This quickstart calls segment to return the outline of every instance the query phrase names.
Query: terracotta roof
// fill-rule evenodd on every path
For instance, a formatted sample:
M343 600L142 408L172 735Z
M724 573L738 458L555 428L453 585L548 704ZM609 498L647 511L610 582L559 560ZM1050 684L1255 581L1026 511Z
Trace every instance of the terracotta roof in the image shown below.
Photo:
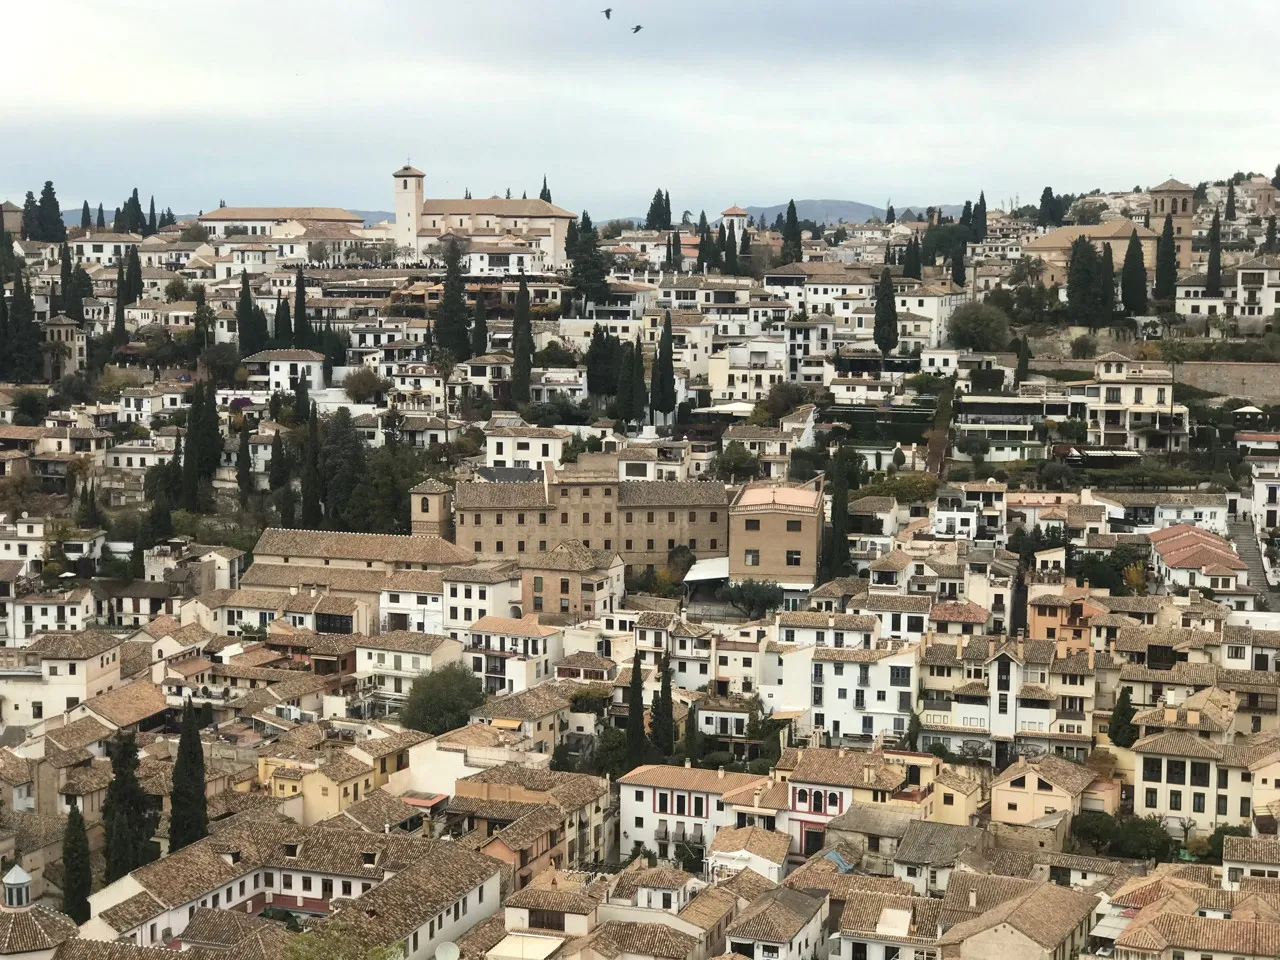
M718 888L728 890L740 898L747 901L753 901L778 886L772 881L749 868L745 868L726 880L719 882Z
M1032 774L1041 778L1073 796L1078 795L1098 777L1096 772L1087 767L1050 754L1046 754L1032 758L1024 758L1026 763L1021 762L1010 765L993 781L993 785L1007 782L1019 776Z
M1087 918L1091 916L1098 903L1096 896L1066 888L1053 883L1042 883L1030 892L992 908L975 918L956 925L939 938L939 944L961 943L970 937L1003 924L1008 926L1042 947L1053 951Z
M437 565L465 564L475 560L472 552L438 537L266 528L260 536L254 550L257 555L277 555L295 558L333 558L378 561L386 563L413 563Z
M689 767L664 765L643 765L632 770L618 779L620 784L679 789L712 794L722 794L727 791L749 785L767 786L770 782L766 776Z
M163 691L149 680L139 679L85 701L82 705L91 712L117 727L127 727L167 710L168 704Z
M735 853L743 850L780 865L785 862L791 843L791 835L756 827L722 828L718 830L710 848L710 853Z
M684 960L698 947L698 940L690 935L676 930L662 923L646 923L616 920L609 920L599 925L587 938L593 952L610 960L623 954L654 957L660 960Z
M727 934L738 939L785 944L802 931L809 921L822 907L824 900L790 887L779 887L764 894L749 905L726 928Z
M1226 836L1223 840L1223 861L1269 864L1280 864L1280 838L1266 836L1248 837Z

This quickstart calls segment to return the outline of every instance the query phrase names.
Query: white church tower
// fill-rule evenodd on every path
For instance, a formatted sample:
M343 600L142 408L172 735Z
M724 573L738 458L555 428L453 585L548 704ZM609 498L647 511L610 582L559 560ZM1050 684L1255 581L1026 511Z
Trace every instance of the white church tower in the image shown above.
M395 216L394 238L397 246L408 248L411 257L415 257L419 254L418 232L422 216L423 202L424 173L407 164L394 173L395 183Z

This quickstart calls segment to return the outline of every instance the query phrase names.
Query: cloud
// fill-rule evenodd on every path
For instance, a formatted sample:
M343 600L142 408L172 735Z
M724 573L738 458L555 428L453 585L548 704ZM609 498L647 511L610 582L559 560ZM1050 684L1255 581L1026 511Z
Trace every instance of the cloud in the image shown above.
M87 199L113 207L133 186L182 212L233 203L330 203L365 209L391 206L390 171L408 156L427 173L427 192L448 195L536 191L545 172L558 203L602 217L641 213L658 184L670 189L675 207L696 209L824 196L916 206L975 197L1033 199L1047 182L1059 190L1120 189L1174 175L1186 180L1224 177L1237 168L1271 169L1280 154L1269 94L1279 79L1265 30L1238 31L1234 24L1269 21L1263 4L1219 4L1211 18L1193 2L1079 2L1068 8L1002 1L976 5L930 0L799 3L655 0L620 6L606 22L599 0L559 0L550 4L489 0L460 4L224 1L205 18L171 5L135 0L125 4L48 2L7 12L12 36L57 36L63 58L52 72L38 44L11 45L6 68L22 85L6 102L4 196L16 200L52 177L67 208ZM1221 83L1221 66L1194 50L1231 49L1230 95Z

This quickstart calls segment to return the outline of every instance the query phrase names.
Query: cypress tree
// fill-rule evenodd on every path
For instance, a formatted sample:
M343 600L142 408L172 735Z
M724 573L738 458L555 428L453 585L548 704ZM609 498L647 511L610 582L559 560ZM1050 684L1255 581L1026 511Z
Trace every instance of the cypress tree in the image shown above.
M481 290L477 292L471 331L471 356L479 356L488 352L487 307L485 293Z
M59 255L60 278L59 285L59 304L61 313L67 313L69 300L73 292L72 285L72 267L70 250L65 242L60 246Z
M546 175L544 174L542 185L539 195L539 199L548 203L552 203L552 196L548 187Z
M111 225L111 230L114 232L120 232L123 225L122 214L121 208L117 207L114 212Z
M199 722L189 697L184 704L180 740L173 770L171 794L171 814L169 834L169 850L170 854L207 836L207 806L205 778L205 760L199 733Z
M1100 299L1099 295L1101 271L1098 253L1088 238L1082 235L1076 238L1070 249L1070 260L1068 268L1067 289L1069 315L1073 324L1096 330L1099 324L1098 318Z
M103 232L106 228L103 205L99 203L97 210L95 229Z
M516 301L513 324L513 348L512 399L517 403L528 403L530 394L530 385L534 347L531 326L530 297L526 279L522 276L520 280Z
M119 346L127 342L128 337L125 322L124 308L126 303L127 292L125 288L124 267L123 260L117 259L117 268L115 311L112 339L115 345Z
M749 258L750 256L750 235L748 230L744 228L739 244L738 257L740 270L746 270L749 274L750 270Z
M278 299L274 320L275 338L280 347L289 347L294 345L294 334L289 301L281 295Z
M295 301L292 315L293 327L293 345L301 349L314 349L315 337L313 328L306 308L306 286L302 267L298 266L295 281Z
M656 190L647 213L644 226L646 230L655 230L666 229L662 189Z
M674 723L670 660L669 651L664 651L660 666L662 674L660 688L655 698L650 727L650 736L654 745L662 756L670 756L674 750Z
M91 212L87 199L83 204L81 214L81 221L80 225L82 229L89 230L92 226Z
M648 392L645 378L643 350L639 333L638 332L632 354L632 403L636 420L642 420L644 416L648 398Z
M957 246L951 257L951 279L957 286L964 287L966 283L966 275L964 259L964 244L962 240Z
M672 224L672 214L669 190L664 191L664 229L670 230Z
M269 466L269 487L273 492L288 484L290 474L288 461L280 432L277 430L273 436L271 448L271 458Z
M298 377L295 383L293 405L295 421L301 422L303 417L311 410L311 402L309 398L309 379L304 377Z
M882 355L882 369L885 357L897 346L899 338L894 290L889 268L885 267L882 271L877 287L877 296L875 308L873 336L876 344Z
M734 223L730 222L725 233L725 241L723 259L723 272L730 275L738 275L738 243Z
M1209 231L1209 250L1206 274L1206 295L1212 297L1221 296L1221 225L1216 210Z
M631 357L632 344L628 342L622 345L621 357L618 373L616 399L616 417L624 423L628 423L637 418L634 408L633 399L634 393L632 381L634 368Z
M456 362L466 361L471 355L468 328L468 313L462 269L462 249L455 239L450 238L444 248L445 274L441 299L436 314L435 326L436 341L441 348L449 353Z
M584 210L578 224L577 239L570 276L570 281L578 296L586 302L601 303L607 297L607 265L598 245L598 234L592 222L588 211Z
M204 393L198 386L193 389L192 399L187 414L187 422L184 437L184 454L181 462L182 476L181 501L184 508L195 513L199 508L201 446L203 438L201 423L203 417Z
M1122 268L1121 281L1122 301L1126 312L1131 316L1144 316L1147 311L1147 276L1141 243L1135 229L1130 236Z
M113 740L111 761L113 777L108 787L103 809L103 824L105 835L104 853L106 858L105 881L110 883L155 858L152 842L155 830L155 820L137 778L138 752L134 735L130 733Z
M33 192L28 191L25 196L21 225L21 234L23 239L40 241L44 239L41 225L39 204Z
M1155 279L1155 299L1160 300L1170 300L1174 298L1176 291L1177 267L1177 255L1171 214L1167 214L1157 248Z
M1277 223L1275 215L1271 215L1268 219L1266 231L1266 236L1265 245L1268 253L1275 253L1277 249Z
M4 296L0 295L0 379L8 379L11 375L11 357L9 351L10 327L8 306ZM4 277L0 276L0 284Z
M970 224L972 237L975 241L985 240L987 233L987 208L984 192L980 191L979 201L974 206L972 219Z
M641 656L638 652L633 659L629 688L627 724L626 728L627 746L627 766L629 770L643 763L647 753L642 679L643 667Z
M1029 373L1029 363L1031 356L1029 342L1029 334L1026 334L1019 342L1019 346L1017 354L1017 363L1015 371L1015 382L1018 384L1025 382Z
M135 245L129 251L126 262L125 279L130 303L135 303L143 299L144 289L142 277L140 259Z
M1115 273L1112 249L1109 242L1105 242L1103 252L1100 263L1096 297L1098 306L1097 313L1099 325L1105 324L1109 325L1115 312Z
M802 258L802 237L794 201L793 199L788 202L782 234L781 263L801 262Z
M681 266L681 262L680 241L676 232L671 232L667 237L665 263L674 271L678 271Z
M1046 186L1041 195L1037 218L1037 225L1042 226L1061 226L1062 212L1060 204L1053 192L1051 187Z
M157 230L157 218L154 200L154 196L151 196L147 224L144 234L148 236L155 234Z
M1229 222L1234 222L1237 214L1236 208L1234 184L1234 179L1228 181L1227 195L1225 205L1225 219Z
M885 221L888 224L893 224L896 220L896 213L893 205L890 203L887 208L886 212Z
M301 478L302 509L301 522L304 529L319 529L324 521L320 499L321 479L319 471L319 440L318 417L315 405L312 404L309 412L307 436L303 449L303 460Z
M12 379L20 383L31 383L43 380L44 366L39 329L34 317L34 304L28 287L24 286L20 270L13 279L8 329L8 352L9 374Z
M685 759L695 763L701 758L700 742L700 733L697 728L696 715L696 702L690 704L687 714L683 745L683 751Z
M651 374L650 407L651 415L656 421L656 415L660 412L669 416L676 408L676 395L674 373L674 345L670 310L665 312L662 331Z
M78 806L72 806L64 830L62 850L63 870L63 896L61 910L78 924L86 923L90 917L89 895L92 891L92 873L85 821Z
M250 357L266 348L265 329L259 330L254 302L246 270L242 270L240 288L236 309L236 317L241 355Z
M66 238L66 229L52 181L46 181L42 190L39 202L39 220L41 232L41 239L48 242L63 242Z
M1122 684L1115 704L1109 724L1109 730L1108 735L1113 744L1120 747L1130 747L1136 741L1139 731L1133 720L1135 713L1128 687Z
M255 484L249 440L250 428L249 419L244 417L240 430L236 464L237 482L240 494L241 507L246 505L255 488Z

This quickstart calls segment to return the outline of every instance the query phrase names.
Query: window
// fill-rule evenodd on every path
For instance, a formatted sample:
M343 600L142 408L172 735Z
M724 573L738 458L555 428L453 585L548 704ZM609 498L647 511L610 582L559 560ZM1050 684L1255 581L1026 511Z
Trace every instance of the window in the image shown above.
M801 565L801 551L797 550L788 550L786 553L786 565L797 567Z
M759 519L747 519L745 522L745 529L749 531L760 531L760 523Z
M759 566L760 562L760 554L758 549L748 549L744 551L744 565L749 567L752 566Z
M787 520L786 525L787 532L802 532L802 521L798 520Z

